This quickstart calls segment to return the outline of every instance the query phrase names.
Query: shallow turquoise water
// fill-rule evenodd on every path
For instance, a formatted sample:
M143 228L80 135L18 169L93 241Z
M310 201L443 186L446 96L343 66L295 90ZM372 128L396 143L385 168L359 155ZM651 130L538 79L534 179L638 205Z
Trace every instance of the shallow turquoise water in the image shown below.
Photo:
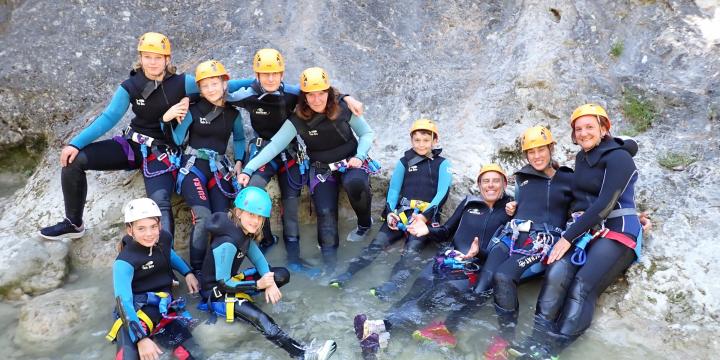
M358 342L352 330L352 319L356 313L367 313L370 318L382 318L390 303L380 302L369 294L368 289L387 279L390 268L399 255L401 244L396 244L387 254L383 254L368 269L358 274L344 290L326 287L329 277L311 280L301 276L294 276L289 284L282 288L283 300L277 305L265 304L263 297L256 300L276 321L280 326L297 339L306 342L316 339L322 340L332 338L339 342L335 359L360 359ZM104 334L111 323L112 299L111 273L108 269L76 272L77 280L63 286L68 289L78 289L97 286L107 294L107 303L91 305L94 311L83 332L58 344L50 344L46 347L19 348L13 341L17 319L18 306L0 302L0 346L5 349L3 358L92 359L112 359L115 347L105 341ZM480 359L496 326L494 311L490 302L479 312L468 318L458 336L458 346L454 349L443 349L417 342L401 334L390 339L390 346L381 358L390 359ZM288 359L287 355L241 321L226 325L221 318L216 325L200 325L194 332L197 341L204 347L205 355L215 359ZM633 324L628 323L616 328L613 334L601 334L592 328L572 347L563 354L563 359L618 359L663 358L660 348L651 350L626 339L632 334ZM538 280L521 285L521 310L520 333L528 333L534 304L540 284ZM314 225L303 226L303 257L320 264L319 250L316 245ZM341 235L340 266L357 254L369 241L349 244ZM269 252L268 258L273 265L283 265L285 252L281 243ZM191 310L196 317L206 320L206 314L194 310L195 300L191 300ZM348 222L341 224L341 234L346 234L353 225ZM425 254L431 257L436 248L430 247Z

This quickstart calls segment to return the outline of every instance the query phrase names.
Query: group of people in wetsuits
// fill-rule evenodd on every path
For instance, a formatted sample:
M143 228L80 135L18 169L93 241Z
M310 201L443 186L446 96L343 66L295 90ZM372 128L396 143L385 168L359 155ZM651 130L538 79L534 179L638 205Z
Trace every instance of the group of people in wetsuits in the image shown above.
M84 235L83 211L87 192L86 170L142 170L147 197L133 200L123 208L127 234L120 242L120 252L112 268L117 320L106 337L117 343L117 359L158 359L164 346L180 359L198 358L200 350L190 335L194 321L185 307L185 300L172 294L175 271L184 276L189 293L201 293L200 308L231 323L237 317L250 324L294 358L328 359L337 347L332 339L310 348L293 339L254 303L253 295L263 293L267 302L275 304L283 297L279 288L289 282L291 273L314 277L321 273L331 276L330 286L342 289L386 248L403 239L404 249L388 280L371 289L371 294L386 300L403 291L412 277L417 277L401 300L392 305L384 319L373 320L359 313L353 324L364 358L375 358L387 344L391 334L403 328L415 338L453 347L460 322L493 297L500 328L485 354L486 358L518 357L532 359L554 358L589 327L598 296L639 256L643 230L634 202L634 187L638 174L632 158L637 151L637 142L610 136L610 119L602 107L589 103L578 108L571 117L572 140L580 146L574 171L553 161L555 141L549 129L536 125L523 133L521 150L529 163L515 173L515 195L507 194L508 176L498 164L483 165L476 180L480 196L469 195L444 224L439 217L451 185L450 161L440 155L438 126L429 118L415 121L409 131L410 147L396 163L389 185L382 224L373 241L342 271L337 270L339 187L343 188L357 217L357 227L348 234L347 241L365 241L372 227L370 177L380 167L368 154L375 134L362 116L363 104L331 86L328 74L317 66L302 71L299 85L284 84L284 59L276 49L260 49L253 58L254 79L231 80L223 64L215 59L198 64L194 75L178 74L172 64L170 40L164 35L150 32L139 37L138 58L128 79L121 83L103 113L63 148L60 158L66 219L39 232L46 239L77 238ZM317 235L323 266L319 269L300 258L298 212L301 189L308 185L317 217ZM532 335L527 340L514 339L519 308L517 288L521 280L544 275ZM283 238L287 254L287 267L271 267L263 254L278 241L268 225L273 203L264 188L276 174L281 191ZM173 251L174 224L170 198L174 191L183 196L192 213L189 264ZM118 123L130 105L135 116L122 134L107 140L95 141ZM254 136L246 143L240 107L248 111ZM423 258L423 249L431 242L443 248L431 259ZM436 317L447 312L446 320L424 324L430 316ZM225 153L232 134L234 158ZM254 266L241 268L246 256Z

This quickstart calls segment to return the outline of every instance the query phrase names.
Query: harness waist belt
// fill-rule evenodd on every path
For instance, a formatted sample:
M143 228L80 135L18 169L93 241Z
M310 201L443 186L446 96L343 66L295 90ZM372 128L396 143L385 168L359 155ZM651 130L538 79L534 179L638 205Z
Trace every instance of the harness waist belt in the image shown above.
M635 208L625 208L621 209L616 209L611 211L607 217L608 219L611 218L615 218L624 216L635 215L637 214L637 209Z

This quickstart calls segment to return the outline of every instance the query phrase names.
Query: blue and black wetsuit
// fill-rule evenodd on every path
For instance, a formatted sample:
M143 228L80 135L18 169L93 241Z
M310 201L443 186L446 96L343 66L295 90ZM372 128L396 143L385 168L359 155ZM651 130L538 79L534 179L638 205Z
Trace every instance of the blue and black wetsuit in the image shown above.
M340 100L341 112L335 120L330 120L323 114L316 114L307 122L293 114L283 125L261 152L245 166L243 172L250 175L269 162L284 150L298 134L305 144L311 164L310 173L310 188L317 215L318 239L327 271L333 271L337 262L337 249L339 245L338 226L338 197L339 183L345 189L351 205L357 216L359 226L367 227L371 226L371 194L369 184L369 176L365 170L355 168L347 169L344 173L329 170L329 164L355 157L365 161L374 137L374 133L364 118L353 115L344 102ZM355 133L359 138L355 139Z
M270 268L263 254L251 235L246 234L235 226L225 213L214 213L207 224L208 231L214 236L203 265L202 295L209 299L212 311L221 316L226 316L226 305L225 300L226 294L249 293L259 291L253 281L232 279L235 275L243 273L240 267L247 256L255 267L253 271L259 275L255 280L269 272L273 271L275 282L279 287L289 283L290 275L286 268L278 267ZM272 318L255 305L253 301L246 297L237 299L234 304L234 316L242 319L251 324L269 340L286 351L293 357L302 357L305 352L304 347L292 338L278 326Z
M636 251L619 241L605 237L596 238L586 247L587 259L583 266L574 265L571 260L573 253L572 248L559 260L550 265L546 273L537 303L533 338L547 349L550 353L557 354L578 337L590 326L596 301L600 294L624 272L636 258ZM569 225L562 237L575 244L588 231L592 231L603 224L609 230L637 242L641 239L642 227L635 212L634 189L639 174L632 157L637 150L637 144L632 140L623 140L606 137L599 145L587 152L581 150L576 156L574 181L572 187L574 202L572 212L583 212L579 218ZM639 251L640 243L635 250Z
M474 300L472 290L477 280L477 273L460 271L438 267L434 260L427 264L404 297L389 308L385 323L393 328L400 328L411 330L443 312L449 312L446 322L447 327L451 332L458 329L461 319L467 315L466 310L470 302ZM479 196L468 196L456 209L452 215L443 225L429 229L428 239L443 244L450 242L450 247L464 253L468 252L476 236L480 242L480 251L474 263L480 265L485 261L491 239L499 227L503 226L510 218L504 209L507 202L512 201L512 197L505 195L490 208Z
M162 230L157 244L151 248L146 247L134 241L129 235L123 239L123 248L113 264L113 283L115 296L119 297L131 325L122 328L117 335L117 359L138 359L137 342L141 339L151 335L146 325L138 316L136 311L142 310L152 322L155 327L163 317L157 304L149 304L148 293L164 292L171 293L173 277L172 270L176 270L183 275L190 273L190 268L172 248L172 236L166 231ZM173 321L171 326L165 325L165 331L153 336L153 340L160 344L174 348L178 356L196 347L190 339L192 334L182 321ZM129 332L128 327L136 330Z
M475 292L487 291L492 288L502 337L508 340L513 339L517 322L519 307L517 287L521 280L541 274L544 270L543 260L549 253L551 247L560 237L569 215L569 211L573 198L572 190L573 172L571 168L559 167L551 178L528 164L515 173L516 190L515 195L517 205L514 218L506 227L510 233L503 234L500 241L496 243L490 252L489 258L482 270L481 282ZM517 237L513 240L512 226L532 221L528 231L517 231ZM541 241L544 246L539 246Z
M205 223L213 212L226 212L230 206L230 197L236 190L230 180L230 172L234 167L235 162L231 162L225 155L230 136L233 136L234 161L241 161L245 151L245 140L242 117L238 110L227 104L223 107L217 107L203 98L198 98L190 107L183 121L179 125L173 121L173 138L176 145L182 145L187 135L187 148L181 162L181 170L176 184L192 213L193 225L190 244L190 263L194 271L200 271L207 247L208 239Z
M140 144L133 139L133 134L137 133L134 138L147 141L150 137L154 140L147 150L147 167L143 170L153 174L162 173L154 177L143 176L147 195L157 203L161 210L163 228L172 234L174 230L173 215L171 209L170 197L175 184L174 173L166 171L170 168L169 153L177 150L173 140L163 131L162 116L167 110L185 97L199 92L193 77L186 74L167 74L161 82L147 79L142 71L132 71L129 78L121 83L108 105L98 118L70 141L69 145L81 150L73 162L62 168L61 181L65 206L65 217L78 227L83 223L83 215L87 192L87 181L85 171L90 170L126 170L142 168L143 158ZM94 142L117 124L131 105L134 114L129 127L122 136L117 136L111 139ZM245 83L231 81L230 90L238 88Z
M390 181L386 202L386 213L394 211L403 213L408 220L416 210L420 213L431 223L438 226L441 209L446 199L452 180L452 175L450 171L450 161L441 156L441 149L432 150L431 156L421 156L411 149L406 151L404 155L397 163ZM392 230L385 221L374 239L363 251L359 257L352 260L345 272L338 277L340 283L349 280L353 275L367 266L386 248L407 235L404 252L400 259L393 268L390 281L375 289L377 295L382 297L390 295L398 290L417 267L413 265L426 243L425 239L416 237L401 230Z
M237 91L229 95L229 100L232 104L247 110L250 115L250 122L256 136L249 142L249 150L246 155L244 163L246 164L268 144L292 113L296 105L300 87L282 84L276 92L266 92L256 79L252 86ZM281 193L283 233L289 263L300 263L299 252L299 226L298 215L301 190L307 180L301 175L297 161L297 144L294 140L281 153L267 163L258 168L253 174L248 185L264 188L273 176L277 175ZM263 231L264 240L273 239L269 221L266 221Z

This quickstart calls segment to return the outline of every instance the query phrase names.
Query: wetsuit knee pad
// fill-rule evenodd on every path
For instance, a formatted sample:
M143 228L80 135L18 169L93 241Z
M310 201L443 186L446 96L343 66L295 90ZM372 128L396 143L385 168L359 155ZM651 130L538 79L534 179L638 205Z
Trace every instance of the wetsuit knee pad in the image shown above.
M515 289L516 285L512 276L503 272L496 272L493 277L493 284L495 305L505 309L515 309L518 305L518 301Z
M287 268L281 267L273 267L269 270L274 273L274 280L277 286L280 287L290 282L290 273Z
M73 161L69 163L68 164L67 166L62 169L64 170L66 169L71 170L78 170L85 171L87 168L88 162L88 158L86 153L84 150L80 150Z
M202 206L191 206L191 209L193 217L193 224L198 225L204 226L212 214L209 208Z
M582 302L587 298L590 291L592 289L592 285L587 283L583 277L576 276L572 284L569 289L568 294L568 298L574 300Z
M169 190L164 188L160 188L158 189L154 189L149 192L148 197L155 201L158 206L161 210L166 209L171 209L171 194Z

